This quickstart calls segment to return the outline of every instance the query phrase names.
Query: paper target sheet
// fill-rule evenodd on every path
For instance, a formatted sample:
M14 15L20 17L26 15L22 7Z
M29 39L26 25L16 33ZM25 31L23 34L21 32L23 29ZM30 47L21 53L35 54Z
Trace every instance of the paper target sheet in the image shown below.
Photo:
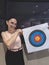
M43 23L45 24L41 24L34 26L28 27L21 30L23 30L23 34L26 47L28 53L36 52L41 50L48 49L49 47L49 34L48 23Z

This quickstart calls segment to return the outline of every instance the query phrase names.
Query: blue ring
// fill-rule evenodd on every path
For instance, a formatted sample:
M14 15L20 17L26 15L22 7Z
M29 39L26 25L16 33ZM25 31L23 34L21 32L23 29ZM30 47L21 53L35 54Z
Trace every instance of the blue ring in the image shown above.
M38 47L44 44L46 40L46 36L44 32L40 30L35 30L31 32L29 36L29 41L33 46ZM37 34L41 36L41 40L38 42L37 43L34 39L34 36L37 35Z

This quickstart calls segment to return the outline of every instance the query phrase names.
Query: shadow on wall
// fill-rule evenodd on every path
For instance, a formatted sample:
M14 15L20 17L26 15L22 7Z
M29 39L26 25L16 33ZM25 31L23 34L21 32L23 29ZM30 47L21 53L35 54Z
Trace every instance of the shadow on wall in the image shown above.
M35 52L28 54L27 51L25 44L24 45L24 51L27 59L29 60L33 60L42 58L47 57L49 56L49 52L48 49L39 51L37 52ZM45 23L46 22L42 21L37 23L35 22L30 23L32 24L32 26Z
M36 52L31 53L27 53L27 50L25 45L24 47L24 51L27 59L29 60L33 60L42 58L47 57L49 56L49 52L48 49Z

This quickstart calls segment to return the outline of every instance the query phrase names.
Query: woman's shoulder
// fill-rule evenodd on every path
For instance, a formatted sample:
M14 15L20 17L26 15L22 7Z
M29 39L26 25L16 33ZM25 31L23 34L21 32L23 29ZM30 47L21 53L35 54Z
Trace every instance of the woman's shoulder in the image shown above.
M0 33L6 33L8 31L3 31Z
M8 31L2 31L1 34L2 35L6 33Z

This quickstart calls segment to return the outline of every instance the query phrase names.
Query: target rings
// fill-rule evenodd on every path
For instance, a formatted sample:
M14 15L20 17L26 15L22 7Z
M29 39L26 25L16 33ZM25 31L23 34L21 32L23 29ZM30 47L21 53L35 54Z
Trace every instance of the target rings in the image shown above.
M29 36L29 41L33 46L38 47L44 44L46 40L46 36L44 32L40 30L35 30L31 32Z

